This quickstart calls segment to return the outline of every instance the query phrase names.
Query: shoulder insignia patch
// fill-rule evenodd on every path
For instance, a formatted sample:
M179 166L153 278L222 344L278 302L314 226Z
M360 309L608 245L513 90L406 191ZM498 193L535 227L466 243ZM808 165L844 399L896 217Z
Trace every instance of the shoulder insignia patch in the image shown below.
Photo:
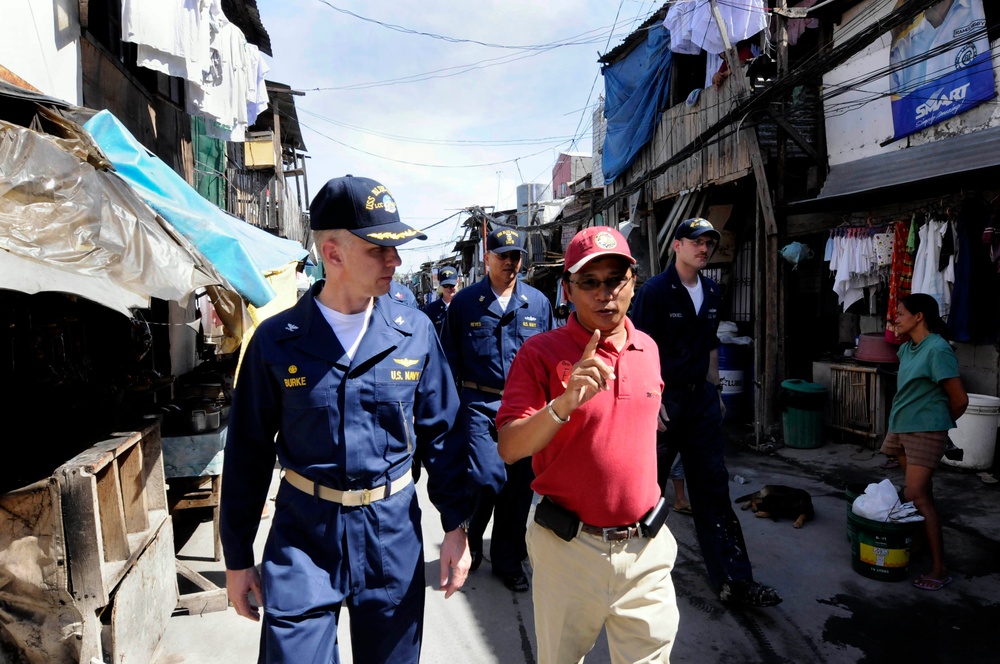
M285 329L288 331L295 331L300 328L292 323L288 323Z

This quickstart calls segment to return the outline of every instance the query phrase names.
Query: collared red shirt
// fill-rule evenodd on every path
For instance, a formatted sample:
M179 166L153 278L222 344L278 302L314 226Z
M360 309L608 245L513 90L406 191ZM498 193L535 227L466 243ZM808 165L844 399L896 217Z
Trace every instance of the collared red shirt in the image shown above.
M637 522L657 501L661 494L657 481L656 456L656 433L662 386L655 342L625 319L628 338L621 351L605 341L599 344L595 354L613 369L616 378L608 382L610 389L600 392L571 414L547 446L531 458L536 478L531 486L534 490L575 513L586 523L602 527L619 526ZM592 336L572 314L564 326L526 341L513 362L496 421L498 430L512 420L529 417L565 391L565 381Z

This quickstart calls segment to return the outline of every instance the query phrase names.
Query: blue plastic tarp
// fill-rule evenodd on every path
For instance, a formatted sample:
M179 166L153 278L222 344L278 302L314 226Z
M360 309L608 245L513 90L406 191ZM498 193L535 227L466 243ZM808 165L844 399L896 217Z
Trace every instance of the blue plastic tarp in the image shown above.
M611 184L633 161L638 153L653 135L661 110L667 104L672 57L669 32L660 24L648 29L646 40L621 60L604 68L605 90L605 116L607 127L602 156L602 168L606 184Z
M264 278L264 274L305 258L308 252L297 242L274 236L227 213L199 195L183 178L140 144L112 114L106 110L98 113L84 125L114 166L117 173L160 215L195 246L238 293L256 307L262 307L277 295Z

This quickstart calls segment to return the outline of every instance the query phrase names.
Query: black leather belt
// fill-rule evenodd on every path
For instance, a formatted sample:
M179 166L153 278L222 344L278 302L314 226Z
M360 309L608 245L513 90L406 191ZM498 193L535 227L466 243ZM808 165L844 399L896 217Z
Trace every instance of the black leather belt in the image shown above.
M476 390L499 395L503 395L503 389L494 388L479 384L473 381L463 380L461 385L464 387Z
M632 524L627 526L607 527L599 527L584 523L581 526L581 532L589 534L600 538L606 542L612 542L623 541L643 536L639 524Z

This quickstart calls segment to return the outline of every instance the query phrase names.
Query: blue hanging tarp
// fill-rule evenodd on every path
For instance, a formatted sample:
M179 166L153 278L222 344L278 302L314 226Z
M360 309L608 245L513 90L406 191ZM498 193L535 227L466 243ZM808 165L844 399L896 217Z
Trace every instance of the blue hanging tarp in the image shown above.
M111 113L105 110L98 113L84 125L114 166L117 173L155 210L195 246L240 295L259 308L277 295L262 275L307 257L307 251L297 242L277 237L230 215L199 195L183 178L143 147Z
M605 90L605 115L607 126L601 165L606 184L611 184L628 167L645 144L651 139L662 108L666 106L672 60L669 32L659 23L648 30L646 40L621 60L604 68Z

